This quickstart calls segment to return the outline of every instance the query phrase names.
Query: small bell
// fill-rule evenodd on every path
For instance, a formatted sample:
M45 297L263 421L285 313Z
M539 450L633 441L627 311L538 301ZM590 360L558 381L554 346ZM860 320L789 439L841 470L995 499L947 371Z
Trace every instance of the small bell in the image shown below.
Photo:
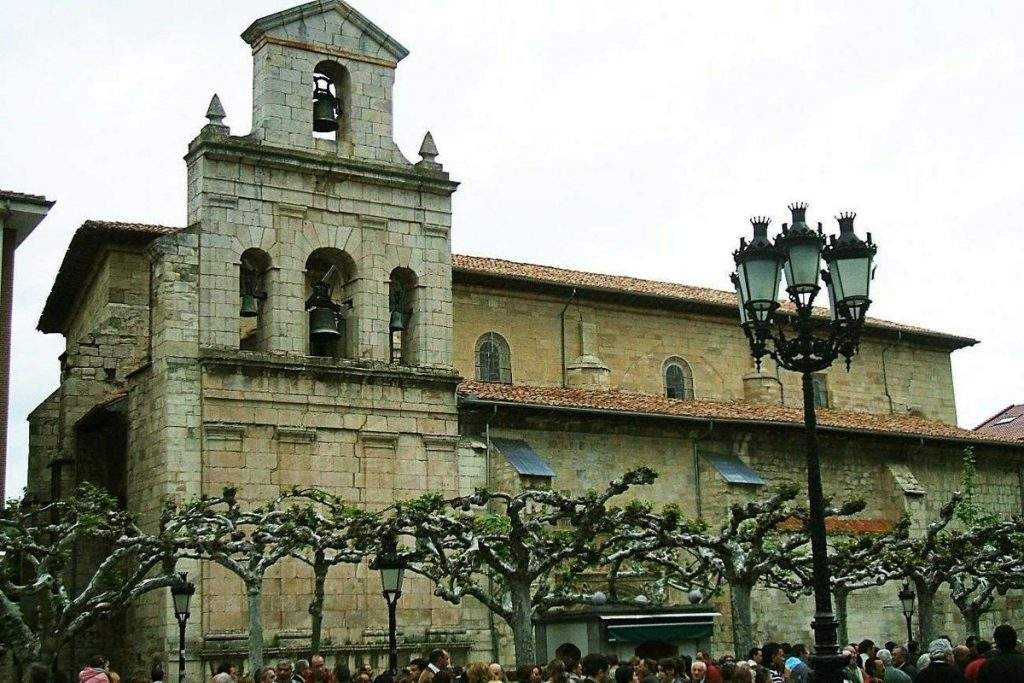
M404 314L399 310L392 310L390 316L389 330L392 332L403 331L405 328Z
M311 309L309 313L310 337L315 340L331 340L336 338L341 335L338 329L336 314L331 308L323 307L316 307Z
M340 107L338 99L333 95L331 90L333 83L330 78L317 73L314 77L313 106L313 129L317 132L332 132L338 129L338 118L340 114Z
M240 312L240 317L247 318L257 317L258 313L258 302L256 296L250 293L245 293L241 295Z

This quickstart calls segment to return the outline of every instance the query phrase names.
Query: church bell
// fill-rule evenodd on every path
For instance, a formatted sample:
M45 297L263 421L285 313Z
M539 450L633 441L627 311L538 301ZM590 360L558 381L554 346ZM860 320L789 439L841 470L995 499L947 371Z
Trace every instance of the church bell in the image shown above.
M240 310L240 316L246 318L257 317L258 313L258 304L256 296L250 293L244 293L241 295Z
M314 307L309 311L310 334L311 338L318 340L328 340L336 338L341 335L338 329L336 313L331 308L323 307Z
M313 127L315 132L332 132L338 129L338 117L340 113L340 107L338 99L331 91L333 83L328 77L317 73L314 77L313 106Z
M400 310L392 310L390 316L389 330L392 332L401 331L405 330L404 315Z

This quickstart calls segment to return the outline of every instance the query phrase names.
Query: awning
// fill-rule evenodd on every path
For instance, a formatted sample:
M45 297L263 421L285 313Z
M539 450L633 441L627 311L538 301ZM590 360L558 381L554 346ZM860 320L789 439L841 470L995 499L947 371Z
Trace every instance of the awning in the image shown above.
M554 477L554 472L551 468L524 440L493 437L489 440L495 448L504 455L507 460L520 475L527 476Z
M738 458L734 456L703 452L700 455L709 462L728 483L748 485L764 485L766 481Z
M685 641L706 640L712 638L714 618L721 615L716 612L691 612L668 614L642 614L611 616L602 616L601 620L606 630L607 640L611 642L620 642L637 643L655 641L674 643Z

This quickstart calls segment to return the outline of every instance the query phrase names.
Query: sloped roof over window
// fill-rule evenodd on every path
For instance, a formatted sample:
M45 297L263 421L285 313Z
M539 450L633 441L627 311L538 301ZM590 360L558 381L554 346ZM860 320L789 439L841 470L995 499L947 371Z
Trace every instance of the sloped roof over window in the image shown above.
M746 401L677 400L658 395L623 391L499 384L465 381L457 389L465 400L527 408L563 410L689 420L704 422L710 420L725 423L803 428L803 413L801 409ZM818 428L827 431L850 432L965 443L990 444L1016 448L1024 447L1024 442L1004 437L997 437L910 415L875 414L835 409L820 409L817 414Z
M1024 441L1024 403L1009 406L976 427L975 431L981 434L998 438L1020 440Z
M453 258L453 269L456 274L482 276L538 285L553 285L597 292L614 293L668 300L700 306L738 319L735 292L693 286L677 283L640 279L635 277L601 274L542 265L522 263L500 259L456 254ZM951 350L972 346L978 342L974 339L869 317L866 324L868 328L881 333L899 333L905 337L914 337ZM827 308L815 307L814 316L823 319L830 317ZM791 312L795 309L788 302L781 305L781 310Z
M38 322L37 329L45 333L59 333L63 332L76 297L99 252L104 245L113 244L144 246L156 238L177 232L181 229L165 226L136 223L88 220L76 231L66 252Z
M725 481L732 484L751 485L757 486L766 484L765 480L737 457L730 455L702 452L701 456L712 465Z
M552 469L524 440L493 437L490 440L493 446L498 449L521 476L553 477L555 473Z

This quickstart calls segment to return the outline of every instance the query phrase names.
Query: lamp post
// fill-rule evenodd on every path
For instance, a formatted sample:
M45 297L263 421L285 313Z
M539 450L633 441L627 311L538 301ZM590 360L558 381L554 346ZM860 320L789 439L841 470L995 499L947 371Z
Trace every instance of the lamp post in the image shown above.
M402 584L404 576L405 562L397 553L397 541L393 537L385 541L383 552L376 558L376 568L380 571L383 595L388 604L389 612L389 671L393 674L397 672L397 622L396 617L397 603L402 593Z
M769 218L752 218L753 238L749 243L743 238L734 256L737 269L732 275L740 311L740 320L758 369L764 356L770 357L779 367L802 374L811 545L815 607L812 627L815 637L815 650L810 659L818 681L841 683L844 660L838 648L838 624L832 611L822 486L812 375L829 367L842 356L848 369L858 347L866 311L870 305L869 288L873 273L871 263L877 249L868 233L866 243L853 234L854 213L844 213L837 217L841 233L826 242L820 222L816 231L806 224L806 203L791 204L792 225L783 224L781 234L773 241L768 238ZM823 259L828 269L820 272L829 296L831 315L828 320L813 315L813 302L820 291L819 271ZM785 273L786 293L795 310L780 312L778 293L781 273Z
M908 583L905 582L898 594L902 607L902 611L906 621L908 646L913 639L912 630L912 618L914 610L916 595Z
M186 626L190 615L189 610L189 605L191 598L195 591L195 585L187 581L187 572L180 572L177 580L171 587L175 616L179 625L179 683L186 683L185 662L185 642Z

